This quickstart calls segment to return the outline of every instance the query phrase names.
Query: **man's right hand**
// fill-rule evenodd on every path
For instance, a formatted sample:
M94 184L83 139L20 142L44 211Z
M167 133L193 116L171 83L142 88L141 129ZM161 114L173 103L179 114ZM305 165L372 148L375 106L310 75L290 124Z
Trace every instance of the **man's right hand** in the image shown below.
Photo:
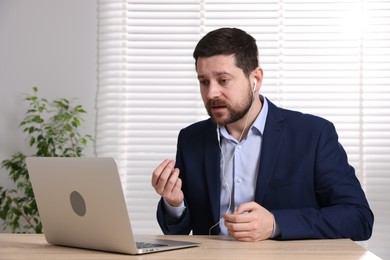
M184 199L184 195L181 189L182 185L182 181L179 177L180 170L178 168L174 168L175 164L174 160L164 160L153 172L151 183L156 192L161 196L172 206L177 207L181 205Z

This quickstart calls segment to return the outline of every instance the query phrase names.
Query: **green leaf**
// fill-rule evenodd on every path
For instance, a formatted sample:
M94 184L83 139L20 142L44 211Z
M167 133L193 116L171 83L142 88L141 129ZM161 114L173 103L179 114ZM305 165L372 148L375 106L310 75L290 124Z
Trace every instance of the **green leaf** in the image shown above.
M37 115L30 121L40 124L44 122L44 120L40 117L42 116Z
M82 156L82 153L89 141L94 142L92 135L82 135L78 132L78 128L84 120L80 115L86 112L81 105L74 105L72 101L62 98L49 102L47 99L38 97L38 87L34 86L32 95L26 95L25 100L29 106L26 111L25 118L20 122L19 126L27 136L27 145L31 146L32 153L28 156L40 156L55 157L60 156L64 157L77 156ZM7 170L14 187L7 188L0 186L0 217L3 221L5 227L9 227L14 232L31 232L42 233L42 226L25 162L27 155L17 152L8 159L1 161L1 167Z
M29 141L30 146L33 146L35 143L36 139L33 137L31 137Z

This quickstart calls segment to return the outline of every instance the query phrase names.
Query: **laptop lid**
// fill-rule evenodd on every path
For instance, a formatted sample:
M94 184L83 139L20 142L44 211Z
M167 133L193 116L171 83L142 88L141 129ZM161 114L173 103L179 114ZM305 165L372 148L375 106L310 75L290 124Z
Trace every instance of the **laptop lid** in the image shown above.
M143 238L147 244L158 244L159 246L143 248L138 248L133 234L116 163L113 158L39 157L28 157L26 162L38 209L41 219L46 240L51 244L130 254L139 254L195 246L199 244L179 241L163 240L156 241L151 239Z

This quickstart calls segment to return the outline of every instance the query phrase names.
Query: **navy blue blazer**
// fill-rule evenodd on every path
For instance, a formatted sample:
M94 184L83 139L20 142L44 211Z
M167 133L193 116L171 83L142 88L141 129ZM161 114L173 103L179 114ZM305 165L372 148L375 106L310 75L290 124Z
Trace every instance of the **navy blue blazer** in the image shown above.
M256 187L255 201L272 212L280 228L281 233L278 239L346 238L354 240L366 240L371 237L374 218L353 167L348 164L347 155L338 141L338 137L333 124L322 118L280 108L268 101L269 108L263 136L260 164ZM194 124L180 131L177 144L176 165L180 170L180 176L185 199L186 209L181 219L174 221L167 217L161 200L158 205L157 219L164 234L189 234L191 230L196 235L207 235L211 227L220 220L220 150L217 139L216 124L210 119ZM212 234L219 234L219 225L212 229Z

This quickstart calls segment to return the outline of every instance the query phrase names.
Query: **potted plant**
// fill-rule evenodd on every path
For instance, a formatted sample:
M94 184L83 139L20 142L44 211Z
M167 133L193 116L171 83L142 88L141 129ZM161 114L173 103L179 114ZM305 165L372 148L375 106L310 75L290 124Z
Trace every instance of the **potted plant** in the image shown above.
M81 105L73 105L71 101L61 98L50 102L43 98L38 98L38 88L33 86L33 94L28 94L25 99L29 105L26 114L19 127L23 128L23 132L27 134L27 142L33 152L29 156L48 157L79 157L83 155L83 150L86 146L88 142L94 141L91 135L81 135L79 131L82 120L82 115L87 113ZM42 233L42 225L39 216L33 192L25 162L27 155L21 152L16 152L11 158L1 162L1 168L5 168L9 173L9 176L16 187L9 189L0 186L0 218L4 221L3 228L10 227L13 232L38 233Z

